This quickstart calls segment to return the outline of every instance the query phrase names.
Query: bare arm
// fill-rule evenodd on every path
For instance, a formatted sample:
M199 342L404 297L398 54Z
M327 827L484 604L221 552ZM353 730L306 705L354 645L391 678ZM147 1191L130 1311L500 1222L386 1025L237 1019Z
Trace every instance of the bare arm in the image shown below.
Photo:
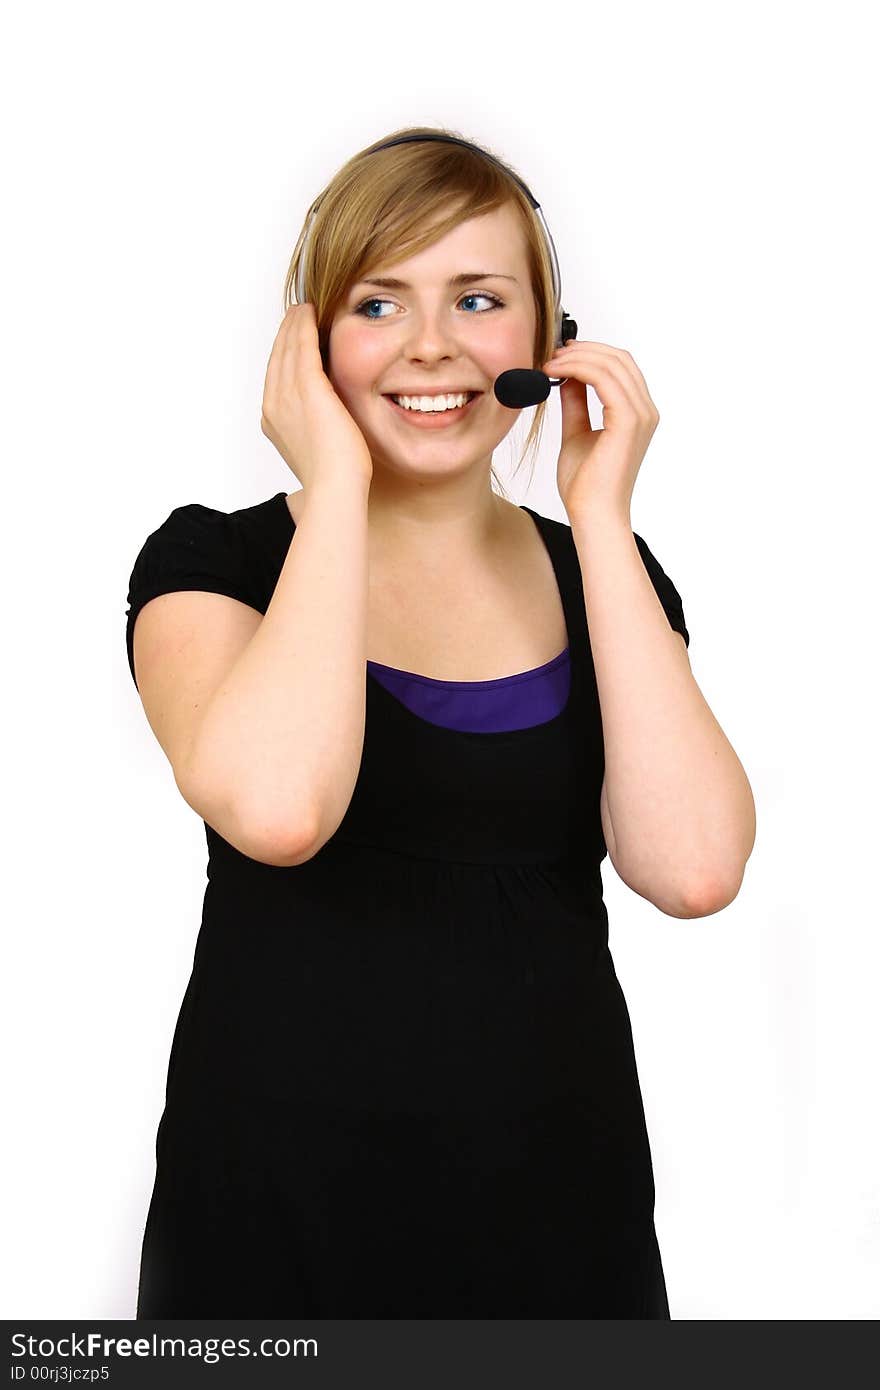
M704 916L718 911L736 896L756 837L755 805L746 773L692 675L683 638L671 628L639 554L628 519L598 511L591 519L571 525L580 562L603 725L606 770L602 793L603 817L610 856L618 873L633 890L673 916Z
M277 846L275 863L300 863L333 833L347 810L359 771L365 724L365 683L368 576L367 518L370 481L360 471L336 468L313 479L269 606L257 630L206 704L192 741L186 775L189 786L210 788L212 796L238 806L240 819L254 841Z

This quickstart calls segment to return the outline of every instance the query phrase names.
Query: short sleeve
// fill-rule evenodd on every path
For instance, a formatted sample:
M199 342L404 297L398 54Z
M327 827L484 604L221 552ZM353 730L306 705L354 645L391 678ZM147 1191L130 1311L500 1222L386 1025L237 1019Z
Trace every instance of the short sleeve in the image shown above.
M672 581L665 572L641 536L633 533L640 555L672 628L684 637L685 643L689 648L689 635L685 622L681 596Z
M136 618L146 603L163 593L190 590L220 593L256 607L252 586L249 582L243 540L235 516L192 502L174 509L160 527L148 536L137 557L129 580L126 638L128 659L132 677L137 687L134 663L133 638Z

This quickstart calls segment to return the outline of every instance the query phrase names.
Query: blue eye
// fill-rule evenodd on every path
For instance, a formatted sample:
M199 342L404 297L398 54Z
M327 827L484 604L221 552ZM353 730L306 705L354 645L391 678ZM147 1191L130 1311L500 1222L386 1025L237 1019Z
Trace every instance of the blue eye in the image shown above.
M483 298L491 301L491 308L502 307L502 301L495 296L484 292L470 292L462 298L472 300ZM485 313L490 311L481 311Z
M386 304L391 303L391 301L374 298L365 301L356 308L354 312L368 318L387 317L383 315L374 315L365 313L366 308L371 305Z
M391 300L375 297L362 301L353 312L373 321L390 316L381 314L377 315L366 313L367 307L372 305L393 304ZM503 301L496 296L487 292L471 292L462 297L462 301L484 299L490 302L490 309L479 311L481 313L491 312L493 309L503 307Z

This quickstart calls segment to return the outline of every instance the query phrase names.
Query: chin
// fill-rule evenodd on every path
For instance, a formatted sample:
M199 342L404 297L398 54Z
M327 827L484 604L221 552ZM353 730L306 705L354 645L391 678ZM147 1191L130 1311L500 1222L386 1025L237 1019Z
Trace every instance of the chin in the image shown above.
M399 443L390 444L386 441L377 441L369 447L374 463L400 475L424 475L431 473L439 476L468 471L485 463L487 468L491 464L493 448L487 448L485 444L468 448L466 443L450 446L438 441L417 442L411 449L402 448Z

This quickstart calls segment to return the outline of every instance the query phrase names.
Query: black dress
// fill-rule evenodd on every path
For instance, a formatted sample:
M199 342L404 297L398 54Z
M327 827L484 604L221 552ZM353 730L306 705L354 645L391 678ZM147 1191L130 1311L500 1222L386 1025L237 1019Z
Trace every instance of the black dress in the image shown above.
M137 1317L442 1318L670 1318L654 1222L653 1173L628 1012L610 954L599 864L606 852L599 807L604 761L602 727L577 554L570 527L526 508L549 549L564 607L572 664L569 702L555 719L500 734L458 732L419 718L367 672L365 740L356 789L341 827L311 860L291 868L270 867L241 854L207 824L208 878L193 967L174 1035L156 1147L157 1171L143 1242ZM196 503L178 507L147 540L131 573L126 633L131 666L134 618L157 593L189 589L220 591L265 613L295 530L283 492L229 515ZM637 546L672 626L689 640L678 593L640 537Z

